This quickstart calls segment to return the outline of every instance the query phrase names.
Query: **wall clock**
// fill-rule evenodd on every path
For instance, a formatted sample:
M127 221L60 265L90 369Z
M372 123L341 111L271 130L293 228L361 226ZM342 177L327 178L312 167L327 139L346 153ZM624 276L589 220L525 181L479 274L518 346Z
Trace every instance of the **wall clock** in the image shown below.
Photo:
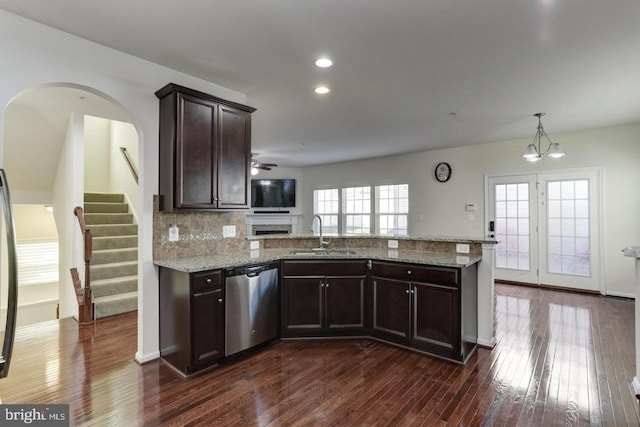
M448 163L444 162L441 162L436 166L435 171L435 177L438 182L446 182L450 179L452 171L451 167Z

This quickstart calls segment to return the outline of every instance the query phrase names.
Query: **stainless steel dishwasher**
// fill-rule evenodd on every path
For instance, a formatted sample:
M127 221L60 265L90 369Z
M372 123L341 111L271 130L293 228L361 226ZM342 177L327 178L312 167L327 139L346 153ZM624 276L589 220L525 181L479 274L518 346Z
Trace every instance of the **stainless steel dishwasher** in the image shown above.
M278 274L277 263L259 265L234 268L225 270L225 356L229 356L275 338L278 336Z

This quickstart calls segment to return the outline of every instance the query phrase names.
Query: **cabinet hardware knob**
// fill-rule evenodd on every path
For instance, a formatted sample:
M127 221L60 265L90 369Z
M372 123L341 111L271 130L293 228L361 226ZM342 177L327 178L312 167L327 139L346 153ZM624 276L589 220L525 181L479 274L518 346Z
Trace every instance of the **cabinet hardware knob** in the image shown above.
M326 285L323 283L321 283L321 287L324 287Z
M408 275L411 275L412 273L411 269L410 271L409 269L407 272Z
M407 289L406 292L408 295L410 292L410 290Z
M207 278L206 281L207 284L211 284L212 283L212 279L211 278Z
M223 299L219 298L221 299L218 299L218 302L221 303L223 302Z
M414 294L415 292L415 290L411 290L411 294Z
M325 285L328 289L329 285L327 282Z

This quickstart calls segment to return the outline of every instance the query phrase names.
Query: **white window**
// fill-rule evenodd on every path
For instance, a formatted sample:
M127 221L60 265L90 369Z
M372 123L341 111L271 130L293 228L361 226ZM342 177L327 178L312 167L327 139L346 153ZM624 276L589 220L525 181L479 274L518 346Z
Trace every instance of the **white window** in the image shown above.
M399 236L408 234L408 211L409 207L408 194L408 184L401 184L397 185L388 185L376 186L375 190L376 210L376 234L381 235L397 235Z
M58 241L28 241L26 242L17 243L18 280L20 286L53 283L58 282L59 278L58 271Z
M353 187L351 188L342 188L342 195L343 230L345 234L371 234L371 187Z
M338 235L339 193L338 189L324 189L322 190L314 190L314 215L320 215L323 223L323 234L328 235Z

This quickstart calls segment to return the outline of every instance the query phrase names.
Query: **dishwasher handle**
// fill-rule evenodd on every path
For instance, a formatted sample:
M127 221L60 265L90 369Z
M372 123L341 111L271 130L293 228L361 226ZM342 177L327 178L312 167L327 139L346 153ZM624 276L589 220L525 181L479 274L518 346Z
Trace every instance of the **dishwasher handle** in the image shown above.
M244 266L235 268L225 269L225 277L229 277L238 276L244 275L250 277L256 277L260 275L264 271L275 269L279 268L278 267L277 263L271 263L267 264L248 266Z

